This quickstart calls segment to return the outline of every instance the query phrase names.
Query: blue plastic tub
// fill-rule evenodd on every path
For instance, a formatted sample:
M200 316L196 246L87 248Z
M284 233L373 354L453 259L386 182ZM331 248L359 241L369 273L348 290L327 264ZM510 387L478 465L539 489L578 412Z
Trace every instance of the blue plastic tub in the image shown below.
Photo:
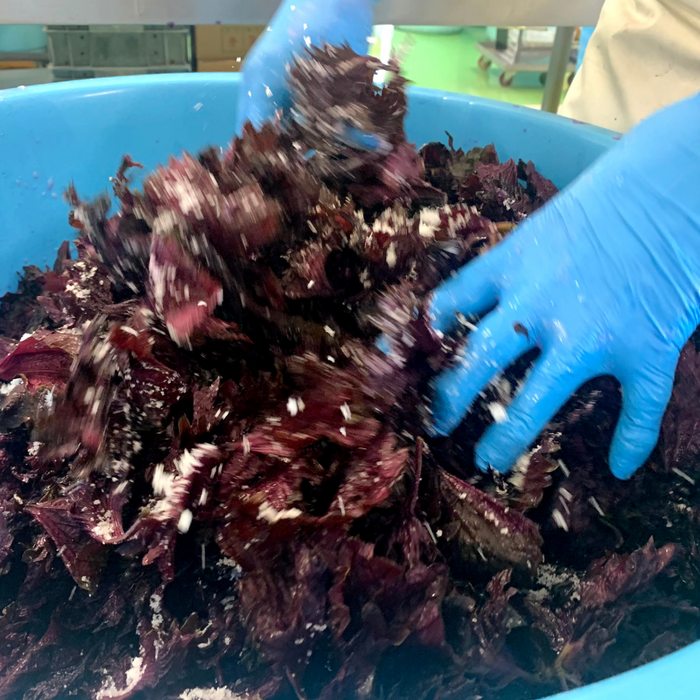
M114 78L10 90L0 93L0 293L16 285L16 272L24 263L52 264L58 245L75 233L67 224L68 209L61 196L67 184L73 180L83 197L107 189L124 153L145 164L146 171L185 149L195 152L208 145L226 145L231 138L238 99L239 76L227 74L198 74ZM562 188L615 143L615 134L547 114L507 104L424 89L412 89L407 124L408 137L419 145L432 140L446 141L445 130L465 149L494 142L501 157L533 160L542 172ZM695 700L700 699L700 643L628 674L560 696L560 700Z

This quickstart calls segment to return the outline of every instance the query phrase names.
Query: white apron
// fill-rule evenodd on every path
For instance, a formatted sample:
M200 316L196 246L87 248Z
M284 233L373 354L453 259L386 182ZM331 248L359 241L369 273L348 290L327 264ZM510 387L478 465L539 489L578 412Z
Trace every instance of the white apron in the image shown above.
M627 131L639 121L662 107L700 91L700 0L607 0L587 49L583 63L560 110L560 114L617 131Z

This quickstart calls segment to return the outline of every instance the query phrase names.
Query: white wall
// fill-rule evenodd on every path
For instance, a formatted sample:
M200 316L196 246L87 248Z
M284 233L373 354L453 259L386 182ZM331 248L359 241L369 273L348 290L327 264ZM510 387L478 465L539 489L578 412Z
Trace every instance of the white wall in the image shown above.
M217 22L229 24L260 24L268 21L278 4L278 0L0 0L0 24L103 24L142 23L213 24ZM593 26L596 22L604 0L382 0L377 8L377 24L430 25L519 26Z

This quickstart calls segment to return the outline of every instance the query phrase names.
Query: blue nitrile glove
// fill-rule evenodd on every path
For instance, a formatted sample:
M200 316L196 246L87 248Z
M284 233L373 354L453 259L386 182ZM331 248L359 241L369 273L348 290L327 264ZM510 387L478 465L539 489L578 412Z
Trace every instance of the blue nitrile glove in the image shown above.
M243 75L237 127L237 134L241 132L243 126L249 119L257 129L265 122L274 118L277 110L286 110L290 105L290 94L288 86L288 67L296 56L303 55L308 46L320 47L325 43L336 46L347 44L358 54L366 54L373 29L373 8L378 0L286 0L280 7L267 30L257 42L243 64Z
M434 412L436 432L447 435L455 428L485 385L528 349L541 347L541 354L502 422L494 423L475 450L479 467L507 471L574 391L587 380L602 374L614 375L622 384L623 408L611 448L610 466L617 478L628 478L646 461L658 438L660 423L670 396L679 352L700 321L700 99L699 95L661 111L641 124L548 205L524 222L509 238L437 289L432 306L437 330L447 330L458 313L479 315L495 307L474 330L459 366L438 379Z

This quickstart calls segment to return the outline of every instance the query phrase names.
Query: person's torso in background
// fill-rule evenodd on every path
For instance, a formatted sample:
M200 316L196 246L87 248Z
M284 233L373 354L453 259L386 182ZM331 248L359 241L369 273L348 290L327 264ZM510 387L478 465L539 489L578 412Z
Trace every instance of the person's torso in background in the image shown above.
M618 131L627 131L639 121L662 107L700 91L700 0L607 0L594 33L588 45L583 64L560 111L563 115Z

